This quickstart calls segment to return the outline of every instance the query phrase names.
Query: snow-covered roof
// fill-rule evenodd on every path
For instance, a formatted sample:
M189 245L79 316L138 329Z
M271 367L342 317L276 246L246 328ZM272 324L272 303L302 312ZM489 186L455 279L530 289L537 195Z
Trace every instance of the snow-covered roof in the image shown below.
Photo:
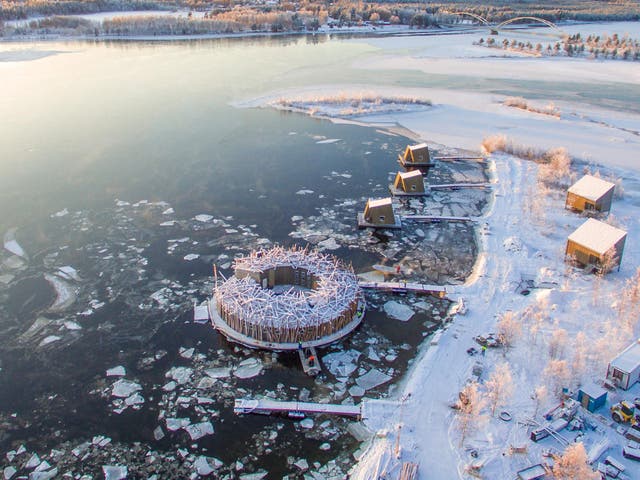
M370 208L391 205L393 200L389 197L385 198L379 199L369 199L368 201L368 205Z
M586 221L568 237L569 240L585 247L599 254L604 254L610 250L616 243L626 236L626 232L603 222L591 218Z
M596 201L599 199L615 186L614 184L591 175L585 175L568 189L569 192L580 196L589 200Z
M408 179L416 177L421 177L423 173L419 170L411 170L413 171L403 172L399 172L400 177L403 179Z
M428 147L426 143L419 143L421 144L412 145L408 146L408 147L411 151L423 149Z
M611 366L623 372L629 373L631 372L640 365L640 340L637 340L622 352L614 359L610 363Z
M607 394L607 390L600 386L594 383L588 383L580 387L580 390L592 398L595 399L599 398Z

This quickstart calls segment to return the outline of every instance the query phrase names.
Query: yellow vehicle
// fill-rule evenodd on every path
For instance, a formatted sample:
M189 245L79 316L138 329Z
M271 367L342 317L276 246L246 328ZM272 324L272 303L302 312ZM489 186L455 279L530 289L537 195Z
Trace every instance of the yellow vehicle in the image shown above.
M631 423L632 425L636 425L640 424L640 411L637 410L639 406L637 402L632 403L628 401L622 401L612 406L610 410L612 419L618 423Z

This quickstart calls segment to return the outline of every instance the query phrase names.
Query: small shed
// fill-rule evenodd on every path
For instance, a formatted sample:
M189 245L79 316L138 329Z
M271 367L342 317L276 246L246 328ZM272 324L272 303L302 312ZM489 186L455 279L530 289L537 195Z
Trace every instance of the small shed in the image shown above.
M395 215L391 197L380 199L369 199L367 202L363 213L358 213L358 227L361 228L371 227L376 228L401 228L401 222L399 217Z
M593 266L594 269L600 269L611 270L616 264L619 268L623 252L627 234L625 231L595 219L591 218L586 221L568 237L566 248L565 256L573 259L583 266Z
M547 471L542 464L537 464L526 468L517 472L517 480L540 480L545 478Z
M604 213L610 210L614 192L615 184L591 175L585 175L568 189L566 198L565 207L578 212L583 212Z
M404 168L415 167L429 167L433 165L428 147L426 143L422 143L420 144L407 146L403 154L399 155L399 162Z
M397 173L393 184L389 186L390 190L393 195L404 196L421 196L426 195L424 182L421 170L412 170L414 171L400 172Z
M618 387L627 390L637 382L640 378L640 338L630 345L610 362L607 369L607 379L611 379Z
M590 412L593 412L605 405L607 397L607 391L602 387L594 383L590 383L581 387L578 392L578 402L586 409Z

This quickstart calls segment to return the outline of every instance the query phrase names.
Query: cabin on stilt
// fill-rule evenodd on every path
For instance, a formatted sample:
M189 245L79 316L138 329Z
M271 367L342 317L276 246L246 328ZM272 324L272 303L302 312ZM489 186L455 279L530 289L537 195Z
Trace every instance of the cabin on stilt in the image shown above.
M435 164L432 161L428 147L426 143L422 143L420 144L407 146L403 154L398 156L399 163L406 169L410 170L423 167L427 169Z
M389 186L390 192L395 196L424 196L428 194L425 191L424 179L420 170L412 170L414 171L402 172L397 172L395 179L393 184Z
M392 228L397 229L401 228L401 221L399 216L395 215L391 197L380 199L369 199L367 202L363 213L358 213L358 228L365 228L370 227L373 228Z

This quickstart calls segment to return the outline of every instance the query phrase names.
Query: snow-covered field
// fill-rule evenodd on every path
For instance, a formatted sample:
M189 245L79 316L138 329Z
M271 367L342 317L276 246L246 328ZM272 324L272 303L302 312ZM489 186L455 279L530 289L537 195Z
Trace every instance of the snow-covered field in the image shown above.
M487 158L494 182L494 200L477 230L481 248L474 275L451 295L464 298L467 314L458 316L430 347L425 345L395 399L368 403L366 425L377 434L350 478L396 478L403 462L419 463L419 478L467 478L472 464L481 478L510 479L528 465L552 461L547 452L563 452L563 443L549 438L535 444L527 436L533 421L544 422L541 415L560 401L552 392L555 376L544 370L552 360L566 361L569 378L560 383L571 388L604 378L607 362L639 334L637 305L623 308L620 297L640 264L640 251L638 247L640 195L636 154L640 145L640 100L629 94L640 79L640 66L636 63L557 58L489 57L486 50L472 46L470 35L432 37L404 37L366 40L381 50L358 61L363 80L361 85L322 85L272 92L243 106L269 105L282 98L300 101L307 95L306 111L331 115L331 109L320 106L313 99L332 95L347 97L365 91L387 96L413 96L433 101L432 108L414 112L379 112L348 119L378 126L402 126L427 142L477 151L483 138L500 132L519 144L542 149L565 147L573 158L573 180L586 169L620 181L625 195L615 199L609 221L629 231L621 269L601 278L578 271L564 264L566 237L586 219L564 208L564 189L542 187L538 181L538 164L497 152ZM513 378L513 395L491 416L486 407L483 412L484 421L462 440L456 415L450 407L476 367L482 391L496 365L507 362ZM586 426L580 431L563 431L560 435L570 443L579 438L594 455L601 446L600 462L609 454L625 464L627 478L640 478L640 464L622 458L621 449L626 439L610 425L608 406L623 398L632 399L640 393L638 385L631 392L609 392L607 405L593 415L580 412ZM475 336L495 332L497 319L511 310L521 326L510 349L490 349L485 356L467 354ZM544 96L539 107L552 98L561 112L560 119L502 106L506 95L475 84L489 79L502 89L509 82L509 94ZM376 73L415 71L433 84L432 74L442 78L439 87L400 87L373 79ZM572 25L574 31L638 34L638 24ZM598 101L598 88L619 90L623 108ZM547 284L525 296L517 288L525 276ZM501 421L496 414L505 409L513 420ZM595 89L595 98L580 97ZM630 327L620 329L623 315Z

